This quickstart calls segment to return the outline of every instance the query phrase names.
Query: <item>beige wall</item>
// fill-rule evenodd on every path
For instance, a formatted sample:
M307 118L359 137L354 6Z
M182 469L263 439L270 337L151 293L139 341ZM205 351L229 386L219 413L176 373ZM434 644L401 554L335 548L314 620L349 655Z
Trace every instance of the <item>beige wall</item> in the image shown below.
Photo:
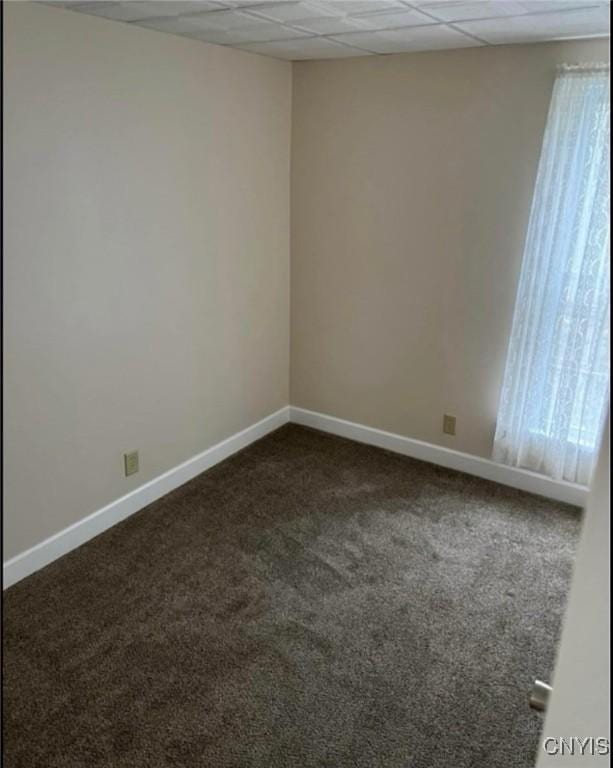
M608 53L605 41L504 47L294 64L294 81L290 64L57 9L24 3L5 3L5 97L5 427L4 556L8 559L220 440L288 403L290 134L292 142L291 226L292 230L291 403L488 457L527 218L555 65L562 61L603 59ZM142 470L130 479L123 477L122 452L139 448ZM458 416L457 438L441 435L442 412Z
M5 559L20 552L202 450L288 403L290 64L57 9L12 2L4 3L5 320ZM138 447L142 470L128 480L123 476L122 452Z
M559 62L608 59L605 40L501 47L294 64L292 129L291 404L479 455L489 457L525 232L555 68ZM442 435L442 413L457 415L457 437Z

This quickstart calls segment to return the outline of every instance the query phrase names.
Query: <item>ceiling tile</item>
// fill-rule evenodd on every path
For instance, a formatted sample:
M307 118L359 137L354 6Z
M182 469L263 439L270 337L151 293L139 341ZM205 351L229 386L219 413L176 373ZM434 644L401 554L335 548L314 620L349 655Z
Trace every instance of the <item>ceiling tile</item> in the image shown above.
M218 10L223 8L223 3L210 0L189 0L185 1L175 0L131 0L128 2L121 2L120 5L133 9L140 14L147 13L150 17L157 16L165 16L203 12L213 10Z
M80 2L74 9L86 13L120 21L136 21L148 18L173 16L185 13L195 13L221 9L222 5L218 2L197 0L185 2L179 2L155 0L133 0L129 2Z
M430 17L415 10L404 6L399 10L380 11L380 3L378 12L355 15L341 14L339 9L346 7L340 3L335 4L320 2L305 2L301 0L292 2L278 2L244 11L260 18L274 19L280 22L284 22L316 34L335 34L356 30L383 29L435 23ZM359 8L371 7L360 3Z
M217 12L192 15L143 20L136 23L140 26L199 39L207 42L228 45L295 38L308 37L308 33L243 14L223 12L232 14L232 18L226 17L227 24L221 24L218 18L213 21L208 17L217 16Z
M365 51L348 47L334 42L326 38L312 37L294 41L282 41L266 43L258 43L241 46L242 49L255 53L293 60L336 58L363 56Z
M470 3L463 0L430 0L417 4L420 10L429 14L440 21L451 22L462 20L467 20L499 17L516 15L525 13L525 9L521 2L513 0L474 0Z
M238 28L243 28L248 26L253 27L270 23L263 19L257 18L249 14L239 10L219 10L207 13L185 16L186 19L190 19L193 24L205 29L217 29L226 31Z
M605 35L609 33L609 15L606 7L576 9L562 12L535 14L506 18L457 23L458 28L476 36L488 43L495 44L524 42L582 36Z
M221 0L224 6L231 8L242 9L242 8L269 5L271 4L271 0ZM292 2L294 0L287 0L288 2ZM279 0L280 2L283 0Z
M293 25L313 34L324 35L338 34L342 33L367 29L368 27L363 24L360 17L342 16L338 17L324 17L301 20L297 22Z
M54 7L58 7L62 8L71 9L79 5L83 5L85 0L65 0L61 1L57 0L41 0L40 4Z
M524 8L525 12L530 13L535 13L555 11L564 11L589 6L602 5L609 6L608 2L602 2L602 0L521 0L521 4Z
M283 40L306 38L309 37L308 33L295 29L271 22L260 25L234 28L224 32L231 41L227 44L276 41ZM200 39L214 41L207 36L211 33L215 33L219 30L209 30L198 35Z
M304 2L300 1L288 2L269 2L244 10L267 19L282 22L289 22L293 23L301 20L313 18L328 17L335 15L334 11L322 4L315 2Z
M432 24L436 23L432 18L416 10L407 8L403 11L383 11L355 17L367 28L373 30L400 28Z
M132 21L152 15L151 13L146 13L141 16L137 9L131 7L132 4L113 2L91 2L87 3L81 3L73 8L79 12L120 21Z
M382 32L358 32L334 36L334 40L365 49L375 53L393 53L479 46L478 42L444 25L430 25L432 26L413 27Z
M327 34L344 31L348 29L380 29L434 23L430 17L416 10L403 6L399 9L381 10L365 14L351 15L341 12L344 6L339 3L335 5L321 2L281 2L244 10L257 16L292 24L313 30L320 34Z
M401 11L406 10L407 6L403 3L396 0L321 0L320 4L326 6L332 13L340 15L347 14L351 15L387 11Z
M145 19L134 22L136 25L172 34L187 35L199 31L194 25L190 25L189 21L185 21L187 17L165 17Z
M208 31L217 31L221 38L226 31L221 27L217 27L214 25L208 25L203 21L203 17L207 14L198 14L196 15L174 16L158 17L140 20L134 23L140 26L182 35L194 35Z

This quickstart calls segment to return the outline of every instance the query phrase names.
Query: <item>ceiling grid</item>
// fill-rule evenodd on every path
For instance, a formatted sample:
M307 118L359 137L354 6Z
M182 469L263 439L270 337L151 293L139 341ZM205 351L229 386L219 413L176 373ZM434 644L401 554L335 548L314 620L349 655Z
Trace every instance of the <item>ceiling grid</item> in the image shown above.
M70 0L65 2L43 2L48 5L60 6L75 11L278 58L293 60L335 58L554 40L608 36L610 3L597 0L190 0L128 0L123 2L90 0Z

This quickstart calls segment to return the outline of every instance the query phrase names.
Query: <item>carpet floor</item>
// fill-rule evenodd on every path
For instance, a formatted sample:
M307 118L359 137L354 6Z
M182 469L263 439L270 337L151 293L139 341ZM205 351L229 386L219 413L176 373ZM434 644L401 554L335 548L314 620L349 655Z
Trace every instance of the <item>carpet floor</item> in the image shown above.
M579 510L469 476L289 424L203 474L97 538L6 591L4 602L4 765L8 768L481 768L527 768L533 764L543 719L528 707L527 696L534 678L550 679L580 523Z

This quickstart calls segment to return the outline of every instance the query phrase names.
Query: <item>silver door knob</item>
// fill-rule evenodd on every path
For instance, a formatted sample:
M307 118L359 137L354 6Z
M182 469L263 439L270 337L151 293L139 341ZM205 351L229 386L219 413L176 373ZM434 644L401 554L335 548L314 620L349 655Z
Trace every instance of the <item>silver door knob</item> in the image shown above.
M552 691L552 687L545 683L539 680L536 680L531 691L529 698L529 702L531 707L542 712L546 710L549 698Z

